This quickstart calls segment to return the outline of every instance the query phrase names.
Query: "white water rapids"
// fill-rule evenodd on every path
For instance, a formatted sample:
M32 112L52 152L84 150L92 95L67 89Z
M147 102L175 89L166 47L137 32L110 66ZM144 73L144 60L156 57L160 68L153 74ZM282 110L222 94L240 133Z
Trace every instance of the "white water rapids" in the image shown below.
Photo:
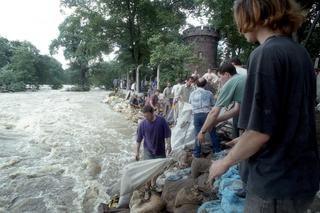
M97 205L108 200L106 189L120 177L119 171L123 166L134 158L134 141L136 127L122 115L113 111L101 101L107 93L101 90L96 90L89 92L75 92L55 91L43 89L37 92L11 93L0 93L0 212L11 212L15 213L22 212L38 213L47 212L96 212Z

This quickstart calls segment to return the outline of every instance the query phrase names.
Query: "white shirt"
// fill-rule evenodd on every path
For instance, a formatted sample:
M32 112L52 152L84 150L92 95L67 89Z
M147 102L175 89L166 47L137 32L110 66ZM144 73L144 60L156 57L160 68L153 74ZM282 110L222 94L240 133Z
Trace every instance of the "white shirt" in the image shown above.
M181 84L177 84L173 86L172 89L172 93L175 99L179 97L182 86Z
M219 77L214 73L207 73L203 75L203 79L204 77L208 82L211 81L212 83L216 83L219 79Z
M235 66L237 73L241 75L247 75L247 70L243 68L240 66Z
M136 89L135 86L136 88L136 83L133 83L131 86L131 90L135 90Z

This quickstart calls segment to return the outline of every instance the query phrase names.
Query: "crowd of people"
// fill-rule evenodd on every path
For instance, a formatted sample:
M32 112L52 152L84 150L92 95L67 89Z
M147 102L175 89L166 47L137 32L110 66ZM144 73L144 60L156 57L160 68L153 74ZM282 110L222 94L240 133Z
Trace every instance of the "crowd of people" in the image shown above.
M169 82L162 95L164 100L164 116L173 109L175 123L185 103L191 103L193 112L196 138L193 154L195 158L201 157L201 145L205 140L205 134L209 133L214 151L218 153L221 149L215 130L218 123L233 118L233 139L229 144L232 148L225 158L212 162L209 178L211 180L224 174L231 166L241 163L240 167L242 179L245 184L246 194L245 212L304 212L311 203L319 189L320 168L315 129L316 80L314 69L307 51L292 39L292 35L302 23L303 18L301 10L294 0L277 1L273 0L235 0L234 12L236 24L241 34L246 38L248 42L261 44L252 53L248 61L248 70L243 68L240 61L236 58L224 64L215 72L210 68L206 74L201 77L196 70L186 81L178 80L173 87ZM140 160L140 144L144 139L144 159L153 159L167 156L171 149L170 142L171 132L168 123L156 112L160 112L159 91L148 98L143 109L145 120L138 126L136 158Z
M149 94L145 101L143 110L148 118L150 112L155 118L158 117L168 118L169 114L173 116L173 125L175 125L181 111L186 103L191 104L194 120L193 120L196 138L194 148L194 157L198 158L201 157L201 143L205 143L205 134L209 133L213 147L213 151L217 153L221 151L220 143L216 133L215 126L219 123L233 118L233 136L238 138L239 134L237 126L238 117L246 78L246 69L242 68L239 58L235 58L224 64L215 72L210 68L202 77L196 71L184 81L178 78L174 87L169 81L161 95L158 89L153 94ZM146 148L148 152L147 158L159 156L157 153L153 153L149 144L159 144L147 141ZM146 134L155 134L160 131L159 126L154 128L144 129ZM134 103L138 102L135 94L131 99L136 100ZM142 131L140 125L138 133L141 134ZM224 109L224 113L220 114L221 109ZM234 61L238 65L233 65ZM138 152L136 156L141 156ZM167 124L170 123L167 118ZM164 152L161 156L165 156ZM152 131L155 133L149 132L147 131Z

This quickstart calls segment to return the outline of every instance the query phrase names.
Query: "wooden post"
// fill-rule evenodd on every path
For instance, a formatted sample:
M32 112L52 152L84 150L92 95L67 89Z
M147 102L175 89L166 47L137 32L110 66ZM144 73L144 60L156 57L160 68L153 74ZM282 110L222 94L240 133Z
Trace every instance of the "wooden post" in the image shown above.
M139 77L140 69L143 65L142 64L138 66L136 72L136 92L139 93L140 91L140 78Z
M127 71L126 76L126 90L130 90L130 82L129 71Z
M160 88L160 66L161 68L160 63L157 68L157 79L156 77L157 83L157 90L161 89Z

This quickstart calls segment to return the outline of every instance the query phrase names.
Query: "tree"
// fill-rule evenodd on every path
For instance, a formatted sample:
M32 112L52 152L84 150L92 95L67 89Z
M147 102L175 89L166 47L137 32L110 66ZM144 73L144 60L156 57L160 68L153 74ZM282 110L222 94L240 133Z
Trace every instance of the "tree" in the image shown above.
M148 41L153 35L170 32L178 32L181 26L185 24L186 16L184 10L191 10L194 8L194 4L193 0L161 1L163 0L90 0L86 1L70 0L62 0L61 2L64 7L71 8L74 12L73 17L80 11L84 10L87 12L88 22L90 22L91 16L90 14L96 14L103 19L105 32L112 46L116 46L119 48L117 60L122 64L126 64L126 68L122 69L125 72L142 64L146 65L149 63L151 51ZM60 35L67 31L71 33L72 29L60 26ZM89 42L90 40L89 35L87 40ZM65 47L70 45L60 45ZM82 34L79 31L77 35ZM75 38L76 40L80 40L79 38Z
M185 65L189 63L197 63L197 61L193 54L192 47L187 45L183 43L181 36L177 35L177 36L168 35L166 36L159 34L149 39L149 46L153 47L151 53L150 60L150 64L157 67L159 70L161 66L161 85L159 86L163 87L167 81L172 82L179 78L184 78L190 71L185 69Z
M15 44L19 44L14 47L13 54L9 68L11 70L14 72L17 78L17 81L23 82L25 84L33 85L37 87L38 87L39 83L39 79L41 70L37 69L37 65L39 54L39 50L29 42L22 42L20 43L21 44L17 43Z
M219 46L223 48L223 54L225 59L235 56L239 56L243 61L247 61L249 55L255 47L255 45L249 44L238 32L234 21L233 14L233 0L198 0L199 14L205 15L209 17L209 23L220 31L222 40L222 45ZM307 16L306 21L299 31L298 34L298 41L304 41L306 37L312 23L316 15L317 11L319 11L319 6L320 2L316 0L310 0L306 1L302 0L298 0L304 10L307 11ZM320 39L317 39L320 35L319 31L320 25L318 24L314 34L307 48L313 58L319 54Z
M63 70L61 64L56 60L51 57L47 56L40 55L38 49L33 45L29 42L25 41L24 42L16 41L10 41L4 38L0 37L0 82L1 90L12 91L21 91L25 90L25 86L28 85L34 86L34 88L38 88L39 84L49 84L57 88L61 87Z
M91 67L90 74L90 80L93 85L98 86L104 86L105 89L109 89L113 87L113 79L118 79L121 68L121 64L119 62L115 61L110 61L112 62L108 62L98 63Z
M64 47L64 56L70 60L70 64L73 69L79 70L80 74L79 83L84 90L88 85L88 72L90 63L92 63L98 60L102 60L103 53L109 53L110 49L109 40L106 31L106 24L105 20L99 13L89 10L85 8L77 8L73 14L66 18L64 22L59 26L60 34L58 38L54 40L50 46L50 50L52 54L56 52L60 47Z
M37 67L37 69L41 70L40 74L41 73L39 81L40 84L48 84L54 89L58 89L62 87L62 84L64 80L62 64L55 59L49 56L45 55L41 55L38 60Z
M222 56L225 60L233 57L238 56L243 60L241 61L247 61L249 55L255 46L247 42L239 33L236 27L233 16L233 4L234 0L198 0L199 10L199 15L204 15L209 17L209 23L219 31L221 36L221 40L222 44L218 46L223 52Z
M12 56L12 48L9 40L5 39L7 38L0 37L0 68L1 68L9 64Z

